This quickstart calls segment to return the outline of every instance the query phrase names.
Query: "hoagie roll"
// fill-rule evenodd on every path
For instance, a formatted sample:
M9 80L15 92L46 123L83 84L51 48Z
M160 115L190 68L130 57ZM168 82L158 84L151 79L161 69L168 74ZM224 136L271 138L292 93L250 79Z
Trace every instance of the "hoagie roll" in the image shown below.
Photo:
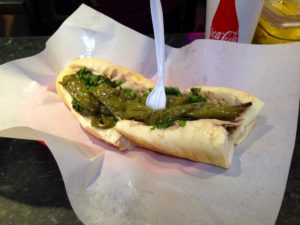
M140 74L120 66L101 59L86 58L73 61L62 71L57 75L56 88L59 95L83 128L99 139L115 146L122 150L126 150L138 146L154 151L173 156L215 165L225 168L230 168L235 145L240 143L247 137L254 127L258 114L263 106L263 102L251 94L230 88L201 86L195 87L185 90L173 87L166 87L167 99L167 109L155 111L145 106L145 101L154 83Z

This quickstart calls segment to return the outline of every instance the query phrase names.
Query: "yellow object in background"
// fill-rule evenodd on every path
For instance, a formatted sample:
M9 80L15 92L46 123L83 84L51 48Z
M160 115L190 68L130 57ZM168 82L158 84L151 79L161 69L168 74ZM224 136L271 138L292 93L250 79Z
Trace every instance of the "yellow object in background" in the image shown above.
M282 1L270 0L266 0L265 2L253 40L253 43L258 44L267 44L286 43L291 42L300 41L300 0L286 0Z
M0 20L2 16L2 18L4 22L4 35L5 37L9 37L11 36L14 23L15 17L14 15L0 15Z

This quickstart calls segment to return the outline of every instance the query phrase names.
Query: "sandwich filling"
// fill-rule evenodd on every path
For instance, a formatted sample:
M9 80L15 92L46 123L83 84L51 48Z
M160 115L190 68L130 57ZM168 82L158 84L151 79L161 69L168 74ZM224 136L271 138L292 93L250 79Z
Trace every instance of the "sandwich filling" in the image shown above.
M166 128L174 125L185 126L186 121L205 119L214 119L224 121L232 126L237 126L240 114L253 104L251 102L235 105L228 104L221 101L212 101L210 96L204 96L201 92L201 88L192 88L188 91L184 93L177 87L166 87L165 90L167 98L167 104L166 108L155 111L145 105L147 97L151 90L137 90L126 87L124 80L114 80L102 75L96 75L84 67L75 73L65 76L60 83L72 97L72 108L80 114L91 118L91 126L98 128L106 129L114 127L119 120L133 120L141 122L154 128Z

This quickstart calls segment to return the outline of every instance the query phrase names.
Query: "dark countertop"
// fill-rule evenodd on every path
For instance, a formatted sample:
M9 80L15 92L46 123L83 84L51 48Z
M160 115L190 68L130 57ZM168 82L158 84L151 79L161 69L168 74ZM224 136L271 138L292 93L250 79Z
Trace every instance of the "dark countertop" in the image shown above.
M76 216L70 205L61 175L55 160L47 147L36 141L14 139L8 138L0 138L0 225L57 225L73 225L82 224ZM295 147L289 175L285 193L281 208L277 220L276 225L293 225L300 224L300 144L299 119L298 121L298 129ZM13 38L0 38L0 64L16 59L34 55L39 52L44 48L47 37L17 37ZM194 34L187 37L183 34L171 35L173 36L166 35L167 43L172 46L178 47L196 37L202 37L201 34Z

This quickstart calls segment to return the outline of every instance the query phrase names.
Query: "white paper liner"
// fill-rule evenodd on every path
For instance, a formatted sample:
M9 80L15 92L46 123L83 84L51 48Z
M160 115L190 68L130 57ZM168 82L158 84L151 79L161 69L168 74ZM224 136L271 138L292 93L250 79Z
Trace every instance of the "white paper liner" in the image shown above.
M100 57L152 77L156 70L155 50L153 40L138 33L83 5L70 16L53 36L48 40L46 49L38 55L10 62L0 66L0 124L1 136L43 139L48 145L60 168L71 204L79 219L86 224L137 225L228 224L274 224L282 201L294 146L298 114L300 86L300 43L293 44L260 46L207 40L198 40L180 49L166 47L168 84L183 87L199 85L224 86L235 88L253 93L265 102L265 108L259 117L254 131L245 142L237 146L231 168L227 170L203 164L175 158L140 149L120 154L115 148L92 137L83 130L56 94L54 84L56 74L73 59L81 57Z

